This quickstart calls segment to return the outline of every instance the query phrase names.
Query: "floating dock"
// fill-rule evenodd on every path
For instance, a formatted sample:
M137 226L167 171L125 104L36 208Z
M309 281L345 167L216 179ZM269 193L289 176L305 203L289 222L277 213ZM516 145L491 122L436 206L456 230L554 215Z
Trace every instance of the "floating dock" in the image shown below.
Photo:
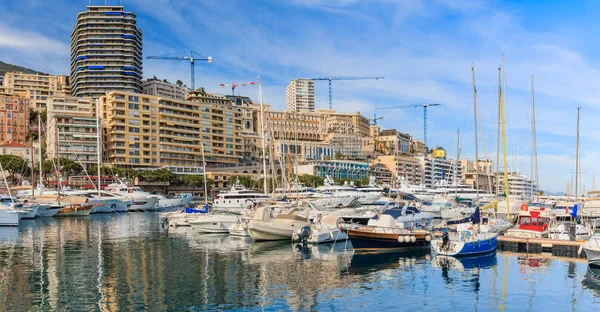
M498 236L498 250L525 253L534 253L551 252L553 256L568 257L585 258L585 252L578 253L581 246L585 241L576 241L556 240L544 238L521 238L509 236Z

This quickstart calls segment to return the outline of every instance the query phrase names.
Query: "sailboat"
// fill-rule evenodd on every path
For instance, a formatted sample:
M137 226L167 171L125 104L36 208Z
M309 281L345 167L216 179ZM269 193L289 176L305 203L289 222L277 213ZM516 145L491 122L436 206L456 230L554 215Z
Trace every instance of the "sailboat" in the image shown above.
M451 228L454 224L455 229L450 234L447 228L440 237L432 239L431 244L432 248L437 254L451 256L470 256L496 252L498 233L483 232L479 231L479 226L474 226L479 224L481 220L479 206L470 217L459 220L453 220L447 221L446 225Z

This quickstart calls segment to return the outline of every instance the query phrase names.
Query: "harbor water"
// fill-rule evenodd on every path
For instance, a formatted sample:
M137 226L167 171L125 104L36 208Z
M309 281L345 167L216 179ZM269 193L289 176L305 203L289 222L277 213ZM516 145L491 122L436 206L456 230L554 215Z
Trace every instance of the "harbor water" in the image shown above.
M500 252L496 255L462 259L434 257L427 252L375 254L354 253L350 243L340 242L334 245L300 247L287 242L269 243L252 243L250 239L218 235L195 234L191 228L162 229L157 213L92 215L84 218L41 218L23 221L18 228L0 228L0 311L39 311L71 310L75 311L164 310L291 310L424 311L600 311L600 270L589 269L586 260Z

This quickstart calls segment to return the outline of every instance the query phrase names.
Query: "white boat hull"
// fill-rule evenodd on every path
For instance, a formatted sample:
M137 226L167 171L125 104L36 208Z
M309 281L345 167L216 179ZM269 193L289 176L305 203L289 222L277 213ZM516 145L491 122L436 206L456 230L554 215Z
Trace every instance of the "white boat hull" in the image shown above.
M35 204L37 205L32 205L28 207L24 208L25 209L29 211L21 217L23 218L21 219L31 219L35 218L38 214L39 205Z
M175 198L177 199L161 199L152 207L146 210L151 211L158 211L174 209L181 208L183 207L185 203L183 199L179 198Z
M592 246L587 242L583 244L582 248L584 251L588 260L588 263L592 265L600 266L600 247L598 246Z
M506 230L505 236L509 236L521 238L542 238L547 236L548 235L548 231L541 232L537 231L523 230L513 228Z
M74 217L89 216L92 210L93 209L86 209L84 210L73 211L63 212L59 211L58 213L53 216L57 217Z
M233 224L229 229L229 234L233 236L246 237L250 236L249 235L247 228L247 226L243 223L235 223L237 224Z
M193 229L201 233L228 233L231 226L237 223L240 217L235 215L208 215L199 217L193 221L189 222Z
M13 209L0 209L0 226L18 226L19 222L20 216L17 210Z
M47 208L43 209L38 209L38 214L42 217L52 217L56 215L62 208L63 207L57 206L47 206Z
M294 231L310 224L306 222L289 222L265 221L251 220L248 225L248 231L250 236L256 241L264 241L287 240L291 240L293 235Z
M320 244L333 243L339 241L344 241L348 239L347 234L340 230L336 228L337 229L323 230L313 233L307 241L308 243L315 244Z
M132 198L133 202L128 211L145 211L150 210L155 206L158 201L158 199L150 197L146 197L142 198Z

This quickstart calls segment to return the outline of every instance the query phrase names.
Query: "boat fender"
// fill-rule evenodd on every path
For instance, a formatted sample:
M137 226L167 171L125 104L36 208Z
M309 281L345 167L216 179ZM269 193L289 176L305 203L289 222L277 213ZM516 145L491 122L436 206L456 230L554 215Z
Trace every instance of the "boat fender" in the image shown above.
M520 207L521 210L524 211L528 211L528 205L526 203L522 203Z
M397 240L398 240L399 243L403 243L404 241L404 237L402 236L398 236Z
M409 243L410 241L410 237L408 236L404 236L404 242Z
M431 236L429 235L427 235L426 234L425 239L427 242L431 241Z
M416 242L416 237L415 236L411 236L410 239L411 242L414 243Z

